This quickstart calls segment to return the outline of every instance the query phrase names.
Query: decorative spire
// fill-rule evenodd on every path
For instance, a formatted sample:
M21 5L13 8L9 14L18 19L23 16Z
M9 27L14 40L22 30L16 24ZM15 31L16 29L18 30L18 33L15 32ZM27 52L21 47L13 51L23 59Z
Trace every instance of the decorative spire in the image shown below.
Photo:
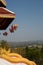
M6 7L6 1L4 0L0 0L0 7Z

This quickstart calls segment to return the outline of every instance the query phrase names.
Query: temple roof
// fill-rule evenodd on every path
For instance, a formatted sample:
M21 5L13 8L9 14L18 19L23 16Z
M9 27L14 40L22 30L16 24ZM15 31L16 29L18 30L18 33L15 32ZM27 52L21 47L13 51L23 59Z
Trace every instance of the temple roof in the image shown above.
M15 13L3 7L0 7L0 30L3 30L7 28L10 23L11 23L14 18L15 20Z
M6 7L6 1L4 0L0 0L0 7Z
M15 18L15 13L3 7L0 7L0 18Z

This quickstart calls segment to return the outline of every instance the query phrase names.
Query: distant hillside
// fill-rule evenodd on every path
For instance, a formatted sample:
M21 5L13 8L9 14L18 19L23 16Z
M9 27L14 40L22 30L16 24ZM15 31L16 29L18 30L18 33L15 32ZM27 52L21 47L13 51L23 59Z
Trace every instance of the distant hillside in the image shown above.
M10 46L13 47L24 46L26 46L30 43L26 42L9 42Z
M37 45L42 45L43 43L43 41L30 41L28 42L7 42L9 43L11 47L15 47L22 46L20 47L27 46L32 45L30 46Z

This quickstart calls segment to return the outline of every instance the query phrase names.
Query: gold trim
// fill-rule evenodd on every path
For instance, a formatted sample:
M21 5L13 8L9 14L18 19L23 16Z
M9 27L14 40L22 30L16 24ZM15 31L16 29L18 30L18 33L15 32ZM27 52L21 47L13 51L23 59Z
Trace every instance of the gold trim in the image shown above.
M20 55L16 53L10 53L10 48L7 52L5 49L0 50L2 51L1 55L1 59L2 58L12 63L24 63L28 65L36 65L36 63L25 58L24 58Z
M7 14L9 15L0 15L0 18L16 18L16 16L11 15Z
M28 65L36 65L35 62L34 62L22 57L13 57L13 58L7 55L3 54L2 57L4 59L12 63L24 63ZM12 53L12 55L13 55L13 54Z

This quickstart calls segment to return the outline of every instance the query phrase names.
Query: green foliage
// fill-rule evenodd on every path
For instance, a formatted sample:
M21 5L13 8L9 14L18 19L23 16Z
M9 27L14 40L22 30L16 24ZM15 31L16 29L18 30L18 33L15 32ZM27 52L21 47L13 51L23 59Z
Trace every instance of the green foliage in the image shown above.
M7 42L3 40L2 39L1 43L0 43L2 48L4 48L5 47Z
M26 46L25 51L25 57L29 59L30 54L29 56L29 50L28 46Z
M40 52L41 54L42 59L43 57L43 44Z
M6 48L4 49L8 50L10 46L9 45L7 42L7 41L2 40L0 43L0 47L2 48Z
M13 52L17 51L15 52L20 54L24 57L31 60L36 62L37 64L38 65L43 65L43 45L42 48L34 47L33 46L31 47L25 46L27 47L19 47L13 50L15 51Z
M25 49L25 56L26 58L34 61L38 63L36 64L39 64L40 54L40 52L38 48L37 47L35 48L29 48L28 45Z

